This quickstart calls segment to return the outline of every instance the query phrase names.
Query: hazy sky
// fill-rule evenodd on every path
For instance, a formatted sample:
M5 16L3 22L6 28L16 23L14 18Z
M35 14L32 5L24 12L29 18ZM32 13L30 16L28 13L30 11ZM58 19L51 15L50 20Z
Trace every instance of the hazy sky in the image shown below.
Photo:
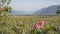
M60 0L12 0L11 5L13 9L13 10L24 11L35 11L39 9L53 5L60 5Z

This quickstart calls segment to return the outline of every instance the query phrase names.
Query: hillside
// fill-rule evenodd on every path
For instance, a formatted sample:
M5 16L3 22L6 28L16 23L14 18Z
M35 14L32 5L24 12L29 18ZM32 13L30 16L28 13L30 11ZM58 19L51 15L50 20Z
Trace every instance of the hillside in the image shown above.
M52 6L51 6L44 8L38 10L33 14L38 15L55 15L56 14L56 10L58 10L58 9L60 6L60 5L54 5Z

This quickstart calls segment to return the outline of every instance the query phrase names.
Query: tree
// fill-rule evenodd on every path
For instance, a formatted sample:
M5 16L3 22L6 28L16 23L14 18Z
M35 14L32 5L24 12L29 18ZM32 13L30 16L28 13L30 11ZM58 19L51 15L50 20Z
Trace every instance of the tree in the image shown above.
M10 0L0 0L0 14L1 16L3 12L4 15L4 13L11 12L11 6L10 8L9 3L12 1Z
M56 14L59 15L60 14L60 7L58 8L59 10L56 11Z
M9 18L7 17L6 13L11 12L11 6L10 8L9 3L12 1L10 0L0 0L0 34L8 34L6 33L7 29L6 31L7 27L6 26L7 22L9 22Z
M59 15L60 14L60 10L57 10L56 14Z

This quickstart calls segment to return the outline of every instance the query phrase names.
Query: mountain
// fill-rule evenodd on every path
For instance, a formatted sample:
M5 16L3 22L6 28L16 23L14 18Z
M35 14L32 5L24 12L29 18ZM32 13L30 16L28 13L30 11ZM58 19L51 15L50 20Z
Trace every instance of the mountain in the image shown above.
M12 9L11 14L15 14L19 15L20 14L24 14L26 12L22 11L13 10Z
M7 14L11 15L15 15L24 14L26 12L20 11L13 10L9 13Z
M55 15L56 14L56 10L58 10L58 9L60 6L60 5L52 5L54 6L49 6L45 8L43 8L39 10L38 10L33 14L38 15Z
M22 11L12 10L11 13L7 13L10 15L24 15L32 13L29 11Z

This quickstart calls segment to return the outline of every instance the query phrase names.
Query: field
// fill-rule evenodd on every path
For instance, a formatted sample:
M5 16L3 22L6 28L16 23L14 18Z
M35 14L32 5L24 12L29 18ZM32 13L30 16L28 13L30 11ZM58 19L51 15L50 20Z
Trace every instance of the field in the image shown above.
M2 18L3 20L2 21L0 20L1 21L0 24L0 34L32 34L34 31L31 32L32 29L34 29L33 25L36 23L39 23L40 20L43 20L44 22L44 26L43 24L42 29L45 29L47 26L49 29L49 26L56 27L54 28L60 29L60 17L59 19L60 16L10 16ZM48 34L59 34L60 32L60 30L56 32L56 31L51 30L46 33Z

